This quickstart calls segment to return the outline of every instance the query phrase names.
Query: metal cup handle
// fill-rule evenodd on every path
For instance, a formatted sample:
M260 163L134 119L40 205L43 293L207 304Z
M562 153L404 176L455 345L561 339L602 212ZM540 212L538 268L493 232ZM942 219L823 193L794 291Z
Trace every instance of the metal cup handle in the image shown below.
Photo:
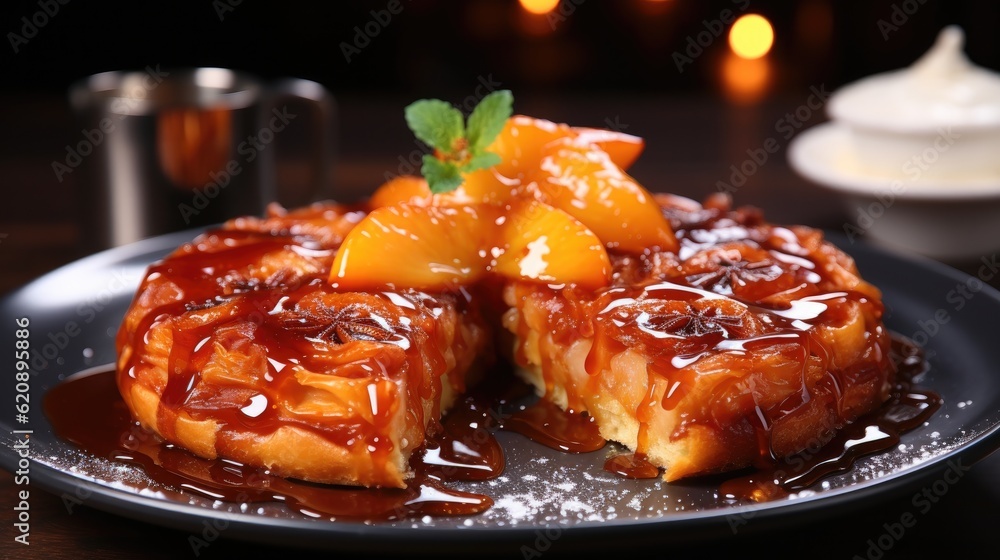
M311 193L287 193L279 183L275 167L269 167L263 176L276 183L269 186L272 193L287 206L298 206L332 197L332 167L334 163L336 149L335 126L336 107L334 98L324 86L316 82L299 78L284 78L270 84L267 90L268 94L261 108L262 127L288 119L289 115L280 104L284 100L293 99L307 102L319 113L320 118L312 123L309 146L313 148L310 158L314 183ZM276 157L266 158L266 166L274 166Z

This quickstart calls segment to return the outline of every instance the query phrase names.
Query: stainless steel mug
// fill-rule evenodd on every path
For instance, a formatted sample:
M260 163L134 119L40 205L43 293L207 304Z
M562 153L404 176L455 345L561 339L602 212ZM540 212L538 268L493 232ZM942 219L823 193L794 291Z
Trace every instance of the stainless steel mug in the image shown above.
M69 99L82 124L79 142L69 144L66 156L66 173L81 169L81 237L85 251L98 250L173 231L210 226L241 215L260 215L271 201L290 207L329 197L334 138L334 102L329 92L317 82L291 78L269 83L242 72L221 68L165 69L149 66L144 71L96 73L70 86ZM276 153L287 138L302 166L312 169L300 184L277 184Z

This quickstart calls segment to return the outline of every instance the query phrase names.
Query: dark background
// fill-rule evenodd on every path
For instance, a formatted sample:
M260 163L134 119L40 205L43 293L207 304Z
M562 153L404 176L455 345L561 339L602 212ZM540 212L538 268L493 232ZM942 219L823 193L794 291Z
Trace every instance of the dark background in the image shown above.
M341 113L336 126L343 163L329 192L333 198L356 198L373 190L386 172L398 170L397 156L413 152L413 139L401 117L403 105L419 97L439 97L459 104L486 78L515 93L515 111L578 125L603 126L614 123L648 140L647 152L634 170L639 178L665 171L685 179L683 168L694 161L719 166L714 175L720 177L758 140L746 134L767 111L793 110L807 100L812 87L829 91L861 77L906 66L928 49L942 27L954 23L966 29L967 56L980 65L1000 70L1000 41L996 40L1000 3L982 0L794 0L781 2L760 0L563 0L554 14L530 15L514 0L391 0L308 2L297 0L252 3L248 0L145 2L58 0L6 0L0 8L0 65L0 121L8 133L0 136L0 158L21 151L35 151L41 161L30 168L21 156L10 183L34 185L54 212L71 212L66 192L82 187L71 180L53 185L51 163L80 138L81 128L68 108L66 90L75 81L102 71L219 66L247 71L268 80L289 76L317 80L335 95ZM776 39L767 59L767 82L750 97L735 98L724 80L728 27L718 20L725 12L762 14L774 24ZM687 102L711 108L707 119L719 118L729 130L700 138L688 109L659 118ZM703 192L707 185L683 183L646 185L653 190L680 190L682 195ZM374 18L373 11L392 18L371 37L359 35ZM665 140L671 133L693 136L677 148ZM46 21L31 38L24 20ZM0 207L0 224L22 217ZM360 168L363 159L379 152L385 159ZM677 56L692 56L691 61L678 70ZM42 5L59 8L54 17L42 13ZM23 35L28 41L12 47L13 34ZM826 118L822 111L814 112L811 124ZM386 9L394 2L402 9L392 15ZM344 49L357 47L359 51L345 57Z
M243 2L218 14L227 0L188 2L1 0L0 9L0 187L0 296L82 255L88 232L80 223L79 195L94 187L75 174L58 183L51 167L82 134L65 93L72 82L101 71L214 66L241 69L269 80L289 76L318 80L337 98L339 148L334 177L325 194L346 200L368 194L416 148L402 117L402 106L416 98L437 97L458 103L471 94L484 76L515 92L515 111L577 125L616 125L647 140L646 151L630 172L648 188L702 198L731 177L731 170L776 134L776 124L804 106L816 88L829 92L860 77L909 65L930 47L941 28L954 23L966 30L966 53L974 63L1000 70L1000 2L964 0L844 0L750 1L745 11L765 15L776 32L766 85L750 97L735 95L724 80L728 25L679 72L673 55L688 55L691 43L713 28L725 8L738 13L745 2L678 0L563 0L559 17L528 16L514 0L399 0L402 8L349 62L341 49L391 1ZM58 496L32 491L32 557L77 558L82 551L94 557L188 558L187 535L84 507L71 517ZM1000 456L992 455L884 558L927 558L995 551ZM851 216L834 195L802 180L784 162L788 140L779 136L779 151L735 193L737 203L759 205L772 220L839 230ZM793 551L819 557L849 558L866 550L866 539L880 535L883 523L912 508L901 499L793 531L722 543L736 554ZM9 41L41 9L39 2L59 9L16 54ZM207 551L219 558L288 552L222 540ZM0 525L12 527L13 476L0 471ZM7 529L0 544L7 557L25 557ZM665 546L661 555L705 557L701 546L681 551ZM799 131L827 118L820 109L808 112ZM295 178L294 152L282 175ZM974 275L978 261L965 270Z
M419 161L419 146L405 125L401 109L416 98L435 97L461 104L484 80L514 91L516 112L581 126L616 127L646 139L646 151L629 172L649 189L702 198L733 178L733 171L770 138L778 138L780 150L741 187L735 202L763 207L773 221L837 229L851 216L832 194L812 189L809 204L789 201L811 187L784 164L789 137L775 134L783 120L796 113L796 132L826 120L825 110L806 107L815 91L830 92L864 76L905 67L927 50L943 27L954 24L966 30L966 54L976 64L1000 70L1000 2L972 0L783 0L563 0L552 15L530 15L514 0L387 0L326 2L222 0L147 2L60 0L4 1L0 10L0 131L0 183L8 200L0 206L0 265L5 270L3 292L92 250L80 200L97 191L79 172L57 179L52 166L82 139L83 126L70 109L66 89L77 80L101 71L218 66L242 70L267 80L296 76L321 82L336 98L337 155L329 183L320 186L317 197L351 201L368 195L390 174L402 173L401 160ZM754 80L726 70L734 59L726 39L729 26L719 21L726 14L760 13L771 21L776 32L772 52L742 71L765 70L764 81L749 94L738 91ZM301 160L308 124L303 118L275 145L284 190L309 191ZM691 57L678 68L679 57Z
M563 0L565 18L527 15L514 0L398 0L403 8L351 62L346 61L339 44L353 41L356 29L371 20L370 10L384 10L390 1L258 2L243 1L227 10L217 8L228 0L189 2L86 2L71 0L15 55L7 37L0 49L3 68L0 85L4 91L61 94L72 80L105 70L140 69L153 62L166 67L221 66L248 70L267 78L291 75L320 81L335 93L403 94L412 97L464 92L482 74L492 74L517 93L548 91L579 93L628 92L714 94L716 87L711 64L698 63L679 74L671 55L685 50L688 41L727 8L739 12L744 0ZM772 1L750 0L745 12L762 14L774 24L777 38L772 56L783 70L775 93L822 81L835 86L871 73L905 66L925 51L944 24L959 24L967 31L967 52L973 61L994 68L1000 67L1000 44L996 39L1000 2L961 0L808 0ZM38 0L3 2L0 31L20 33L23 18L39 10ZM728 49L724 38L708 46L705 56L711 57ZM880 30L879 19L899 28Z
M387 13L394 0L312 2L228 0L145 2L61 0L7 0L0 5L0 131L0 185L6 198L0 209L0 294L94 249L80 200L97 191L79 172L57 179L52 166L82 139L83 126L70 109L66 89L76 81L102 71L219 66L242 70L269 80L291 76L318 81L334 95L338 108L334 132L338 147L330 184L322 185L318 197L350 201L370 194L387 176L401 172L401 157L419 161L419 148L402 117L402 107L417 98L436 97L460 104L484 79L514 91L516 112L582 126L615 126L646 139L646 152L629 171L650 190L672 192L701 200L768 139L777 136L781 149L740 190L735 202L763 207L772 220L838 229L851 215L834 195L811 186L791 172L784 160L789 138L775 134L779 122L799 110L796 132L826 120L825 110L805 107L814 91L829 92L862 76L905 67L926 51L944 26L957 23L966 30L966 55L981 66L1000 70L1000 2L969 0L797 0L780 2L759 0L563 0L556 12L548 16L530 15L514 0L397 0L397 14ZM766 81L750 95L734 93L746 78L724 79L731 55L721 17L727 12L762 14L773 23L776 39L766 59ZM309 125L301 119L277 143L279 173L287 185L307 183L298 160ZM359 35L376 17L392 16L371 38ZM677 58L692 56L679 72ZM794 200L801 193L810 197L809 203ZM359 49L345 57L346 44ZM45 23L34 30L24 21Z

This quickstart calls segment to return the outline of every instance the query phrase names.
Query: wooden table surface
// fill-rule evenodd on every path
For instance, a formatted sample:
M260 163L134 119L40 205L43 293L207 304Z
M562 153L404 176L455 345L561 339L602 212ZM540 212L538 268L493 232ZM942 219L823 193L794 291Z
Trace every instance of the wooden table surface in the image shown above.
M581 125L602 126L613 124L647 139L647 151L631 172L651 190L672 192L700 199L716 190L717 181L731 182L732 166L739 166L771 137L781 148L747 178L735 193L736 203L758 205L773 222L806 224L838 231L850 216L835 196L800 179L786 165L784 154L788 143L777 128L783 116L804 104L809 91L804 91L801 98L791 97L753 106L733 106L709 97L602 97L557 100L541 96L519 100L518 111ZM995 551L998 543L996 528L1000 518L1000 453L982 460L927 511L915 510L912 493L885 500L877 506L786 529L739 532L726 539L681 546L662 544L634 551L628 542L614 543L621 553L648 552L665 557L777 554L829 558L919 558L945 555L975 555L975 551ZM80 132L61 96L9 96L0 100L8 133L0 136L0 177L6 204L0 206L0 294L4 294L80 256L81 241L87 234L78 227L75 198L87 185L72 175L61 183L56 180L50 164ZM279 548L231 540L224 533L196 555L189 542L190 534L121 517L83 505L68 509L60 497L38 490L31 491L31 546L14 543L15 487L12 474L0 471L0 558L148 558L225 557L286 552L308 555L315 551L299 550L293 541ZM366 97L339 97L339 155L326 196L346 200L363 196L377 185L386 171L396 172L400 159L416 149L401 119L405 99ZM916 523L884 553L871 545L907 511L916 515ZM293 162L278 166L282 178L296 177L302 166ZM557 541L543 556L558 557L564 554ZM804 122L807 127L825 118L818 110ZM975 265L958 266L974 273ZM443 556L448 543L441 543Z

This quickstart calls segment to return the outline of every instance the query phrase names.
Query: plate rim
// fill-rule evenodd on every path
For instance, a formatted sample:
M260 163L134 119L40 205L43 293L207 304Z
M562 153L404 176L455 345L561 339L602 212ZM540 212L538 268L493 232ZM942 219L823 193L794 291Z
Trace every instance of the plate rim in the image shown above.
M1000 181L979 179L956 179L952 184L934 181L898 192L894 187L909 180L905 175L896 177L866 175L847 166L837 165L832 161L831 153L841 154L845 148L842 141L849 133L847 126L835 121L827 121L803 130L791 139L787 152L788 165L804 177L832 191L873 198L888 190L899 200L931 202L970 203L1000 199ZM827 149L817 150L823 144L828 144Z
M362 548L369 550L397 550L401 544L432 545L447 541L449 545L481 547L485 541L499 545L519 545L536 536L536 531L559 527L563 536L572 535L566 542L591 543L605 536L607 532L645 534L655 527L658 537L675 542L698 540L708 534L729 533L728 520L731 516L745 516L764 521L781 520L786 527L828 517L856 508L873 497L896 496L934 477L957 456L970 459L970 467L1000 448L1000 423L999 419L975 437L935 457L884 476L795 500L750 504L686 513L675 518L614 519L570 525L526 523L523 527L430 527L415 529L409 525L386 525L349 521L333 522L303 518L275 519L247 518L246 514L212 509L119 490L37 462L33 464L32 480L38 487L52 493L71 492L83 484L91 493L85 504L110 513L136 518L169 529L199 531L205 519L225 519L227 524L226 534L247 541L273 544L276 536L298 538L298 542L288 544L339 550ZM204 229L198 228L153 237L93 254L59 267L0 297L0 309L8 309L19 295L36 284L81 268L143 257L169 250L197 236ZM887 258L903 262L959 283L973 277L945 263L918 255L894 253L864 241L851 242L841 232L830 230L823 235L854 258L861 252L868 258ZM0 446L0 468L13 473L18 459L8 445ZM747 523L740 531L745 534L773 529L771 523ZM984 282L983 293L1000 306L1000 291ZM8 422L0 419L0 427L8 428Z

